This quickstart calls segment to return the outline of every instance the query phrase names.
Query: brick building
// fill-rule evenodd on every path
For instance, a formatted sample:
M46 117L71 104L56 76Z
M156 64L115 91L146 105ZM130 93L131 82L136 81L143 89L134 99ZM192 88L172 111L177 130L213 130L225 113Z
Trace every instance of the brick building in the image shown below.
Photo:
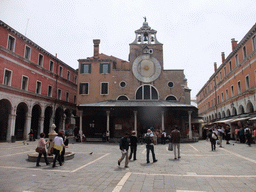
M48 134L50 125L54 122L57 130L68 128L73 113L75 116L76 110L77 71L69 66L11 27L2 21L0 21L0 141L9 141L13 138L20 140L27 139L31 128L33 129L36 139L41 132Z
M214 72L213 74L197 94L197 99L199 112L199 116L202 116L207 124L214 123L229 123L252 119L256 113L256 94L255 92L256 86L256 23L239 43L234 39L231 39L232 52L226 58L224 52L221 53L222 63L217 69L217 63L214 63Z
M99 52L100 39L93 40L94 46L94 55L85 59L79 59L78 87L77 98L77 106L80 113L80 132L84 133L86 137L98 137L109 130L111 138L118 138L122 136L124 132L135 130L139 135L145 132L147 128L154 127L154 129L165 130L169 133L172 128L176 125L183 127L183 132L185 136L185 127L191 127L192 118L197 117L197 108L190 104L190 90L187 86L187 81L184 74L184 70L164 70L163 57L163 44L159 42L156 37L157 31L150 28L146 20L140 29L135 31L136 38L130 45L129 62L112 56L105 55Z

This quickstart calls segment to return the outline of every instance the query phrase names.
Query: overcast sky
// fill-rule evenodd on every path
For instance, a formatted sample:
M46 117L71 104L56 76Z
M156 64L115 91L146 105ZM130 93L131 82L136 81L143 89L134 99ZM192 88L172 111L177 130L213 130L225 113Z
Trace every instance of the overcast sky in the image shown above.
M153 29L157 30L157 38L159 42L163 43L164 53L164 69L183 69L188 80L188 87L192 89L191 96L193 99L198 92L214 72L213 62L217 62L219 67L221 63L221 52L225 52L227 58L231 51L231 38L235 38L239 42L256 22L256 9L255 0L145 0L32 0L0 0L0 19L16 30L30 39L49 52L54 55L57 53L59 59L76 69L78 68L78 59L89 57L93 55L93 39L101 39L100 48L100 53L111 55L128 61L129 48L129 44L133 42L135 38L135 31L141 27L146 15L149 26Z

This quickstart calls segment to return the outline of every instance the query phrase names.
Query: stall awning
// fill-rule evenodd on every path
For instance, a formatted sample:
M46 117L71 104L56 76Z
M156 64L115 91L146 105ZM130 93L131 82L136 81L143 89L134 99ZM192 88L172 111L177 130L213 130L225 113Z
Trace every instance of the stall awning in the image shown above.
M231 122L243 121L244 120L249 119L249 117L245 117L241 118L237 118L232 120Z
M251 121L256 120L256 117L254 117L252 118L248 119Z

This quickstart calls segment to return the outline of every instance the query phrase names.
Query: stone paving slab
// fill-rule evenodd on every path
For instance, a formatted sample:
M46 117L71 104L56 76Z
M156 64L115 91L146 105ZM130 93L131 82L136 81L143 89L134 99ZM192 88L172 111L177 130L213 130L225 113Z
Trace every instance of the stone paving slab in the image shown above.
M117 162L121 155L118 144L110 143L77 143L71 144L67 150L75 153L74 159L66 161L64 165L53 168L41 162L41 167L36 167L34 162L27 162L27 155L34 152L38 142L28 142L28 146L19 141L14 143L0 143L0 191L20 192L53 191L82 191L105 192L123 192L127 191L132 192L136 191L149 192L165 192L169 191L178 192L208 191L206 192L235 191L256 191L256 146L248 147L244 144L235 143L231 141L231 145L223 144L224 148L217 147L217 151L211 151L209 141L201 141L194 143L181 144L181 160L173 160L173 153L167 150L168 145L155 145L155 151L158 162L147 164L145 145L138 145L137 154L137 161L129 161L129 168L124 168L124 161L118 167Z

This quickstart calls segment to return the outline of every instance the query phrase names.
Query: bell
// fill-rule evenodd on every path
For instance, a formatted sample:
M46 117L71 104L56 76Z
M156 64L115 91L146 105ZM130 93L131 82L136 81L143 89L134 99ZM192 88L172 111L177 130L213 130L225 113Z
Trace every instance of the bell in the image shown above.
M152 35L151 40L151 42L154 42L154 37Z
M144 41L148 41L148 36L144 36Z

